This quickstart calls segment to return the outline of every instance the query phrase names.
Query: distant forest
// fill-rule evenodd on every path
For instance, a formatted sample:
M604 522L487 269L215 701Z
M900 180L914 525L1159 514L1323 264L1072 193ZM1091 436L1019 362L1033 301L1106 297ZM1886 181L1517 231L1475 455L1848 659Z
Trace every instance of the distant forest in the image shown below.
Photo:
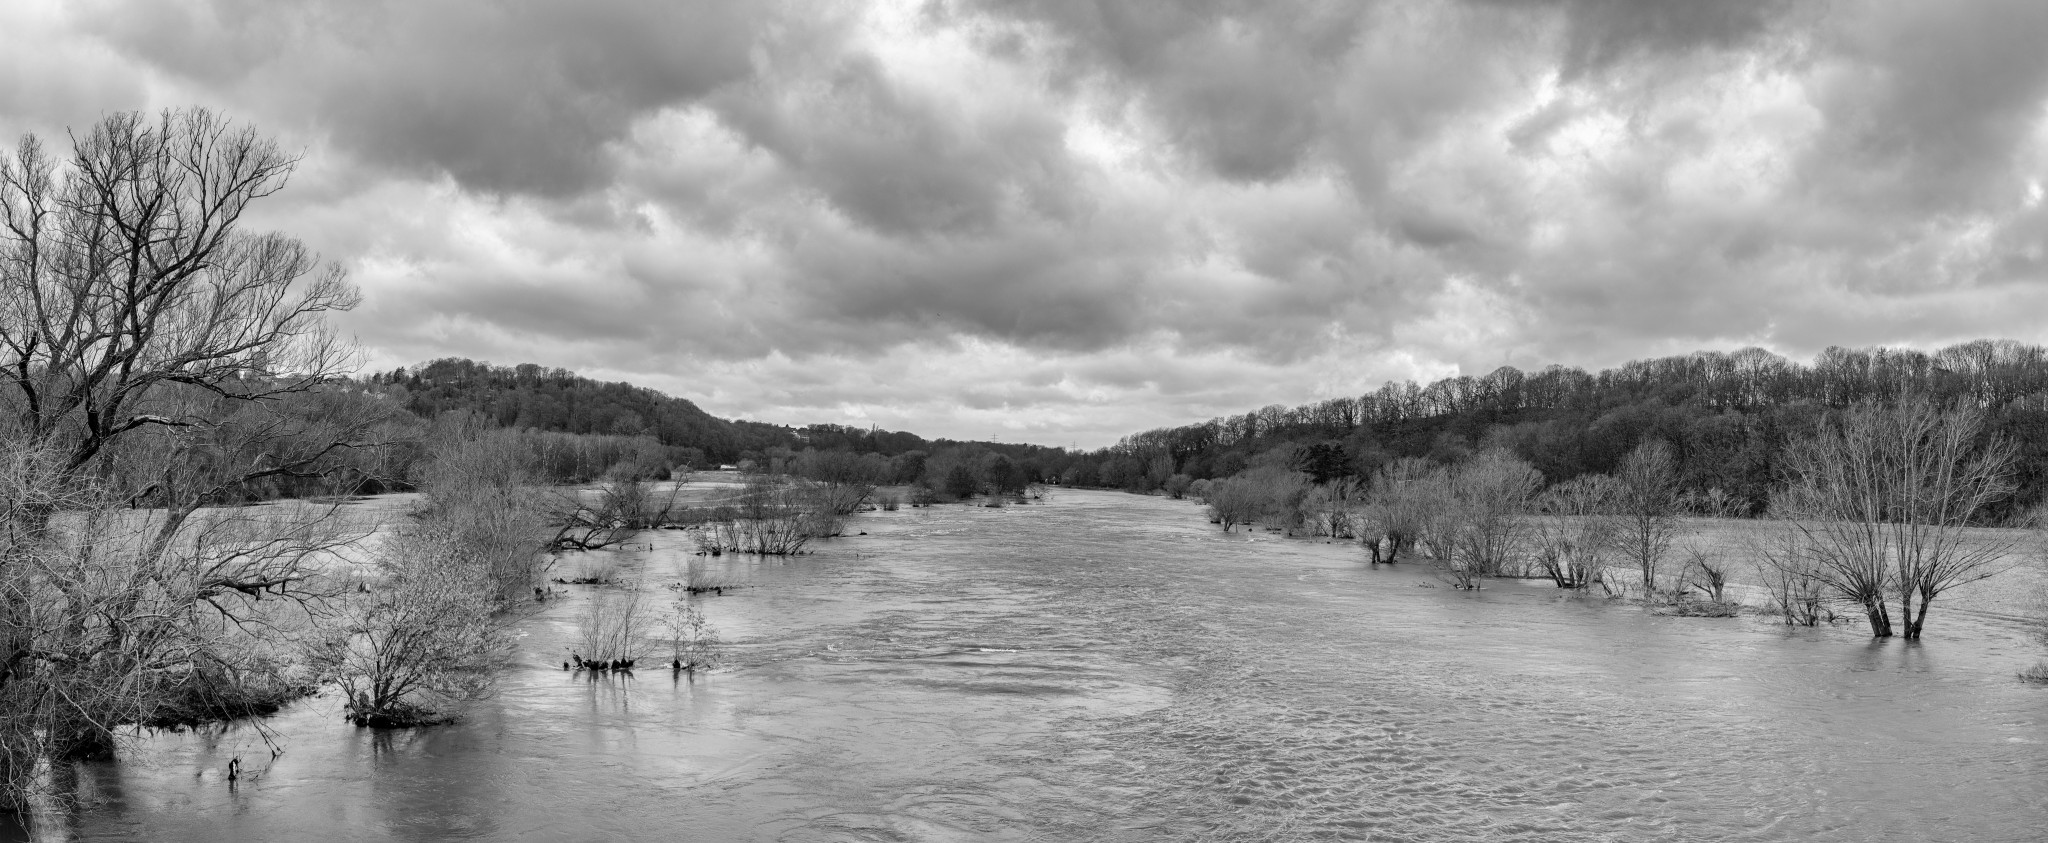
M1070 461L1064 450L1026 444L926 439L913 433L830 424L797 427L715 417L687 400L623 382L600 382L564 369L528 364L505 366L449 357L412 367L368 374L353 382L358 392L400 412L401 421L390 439L424 443L435 425L501 428L524 432L545 480L580 483L623 470L639 476L667 476L672 469L703 469L729 465L778 473L796 469L797 458L807 453L849 453L866 458L861 471L873 482L941 486L956 464L968 466L981 485L1008 491L1055 476ZM409 457L401 454L374 468L367 467L357 478L365 492L409 488ZM976 485L955 477L955 492Z
M1507 365L1483 376L1456 376L1429 384L1389 383L1372 393L1295 406L1273 405L1244 414L1133 434L1111 447L1070 460L1059 479L1067 483L1143 491L1167 487L1177 474L1194 480L1231 477L1250 468L1275 465L1308 474L1315 483L1367 476L1399 457L1419 457L1450 464L1489 448L1507 450L1534 464L1552 484L1588 473L1612 473L1623 456L1644 440L1664 439L1679 456L1681 483L1700 510L1733 515L1759 514L1769 504L1785 442L1814 428L1828 411L1866 400L1889 401L1910 392L1987 409L1987 435L2007 436L2019 447L2019 490L1994 513L2000 518L2033 509L2048 493L2048 349L2016 342L1979 340L1938 350L1830 348L1805 365L1762 349L1697 353L1632 362L1596 373L1555 365L1531 374Z

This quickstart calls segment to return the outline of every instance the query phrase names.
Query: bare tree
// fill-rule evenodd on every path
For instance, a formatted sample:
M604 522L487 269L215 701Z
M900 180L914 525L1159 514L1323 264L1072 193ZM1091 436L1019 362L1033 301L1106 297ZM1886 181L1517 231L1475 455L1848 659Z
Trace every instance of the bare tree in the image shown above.
M1347 539L1354 538L1359 525L1359 501L1364 497L1355 481L1343 477L1327 483L1313 486L1300 501L1298 520L1308 527L1310 534Z
M687 591L679 589L670 612L662 622L670 646L671 666L677 669L694 670L711 667L716 659L720 641L717 631L703 611L694 604Z
M413 516L436 533L445 533L452 537L442 549L452 557L449 562L480 571L501 605L507 605L522 598L537 585L551 564L547 500L537 487L532 468L513 431L477 429L475 419L438 419L432 436L434 457L420 468L417 480L425 495L424 505Z
M249 204L281 190L297 162L250 127L237 127L202 109L166 113L153 123L138 114L112 114L77 141L74 155L61 166L33 135L23 138L14 159L0 166L0 383L13 392L17 429L30 440L61 445L65 471L81 470L111 442L137 429L208 427L220 421L212 413L151 411L159 390L177 384L247 404L307 391L352 367L354 354L324 323L325 313L353 308L359 297L338 266L323 266L296 238L243 232L240 221Z
M618 669L631 670L638 658L645 653L657 619L650 610L649 602L637 583L627 582L620 588L603 590L594 594L577 621L581 651L577 656L581 663L602 670Z
M309 647L309 661L325 675L337 682L347 698L346 718L359 725L381 727L426 726L453 719L458 704L484 696L491 687L493 671L509 657L509 618L498 611L497 589L488 566L465 562L464 531L449 529L445 521L431 521L402 528L389 538L377 556L382 579L351 602Z
M876 484L887 468L878 456L869 460L849 451L820 451L808 449L791 462L792 473L811 482L818 491L819 498L838 515L852 515L868 502L876 490Z
M754 475L732 504L718 508L719 519L692 533L692 538L703 551L716 554L729 552L765 555L791 555L799 553L811 540L837 532L838 517L827 503L817 498L806 488L780 482L766 475Z
M322 265L296 238L243 230L249 205L282 189L296 163L270 140L203 110L111 115L74 140L72 155L59 161L31 134L0 165L0 425L34 457L23 482L49 488L25 494L6 509L12 545L0 562L0 692L62 702L5 718L2 803L23 798L20 746L48 755L102 753L112 744L112 726L142 716L135 689L162 689L152 678L200 671L224 649L204 642L274 616L280 603L313 609L324 598L311 564L348 534L320 526L332 514L307 513L305 525L264 525L228 542L228 524L251 522L202 514L210 504L241 499L252 483L336 474L352 450L374 447L380 420L369 402L323 401L322 386L353 364L353 352L322 321L358 301L338 266ZM51 594L95 571L113 573L111 590ZM123 504L155 507L145 524L101 514ZM74 525L52 524L72 500L90 514ZM59 694L68 683L88 681L108 693ZM326 414L333 407L352 408L344 418Z
M2012 492L2015 459L2012 443L1998 436L1982 437L1983 412L1972 405L1938 408L1922 396L1907 396L1890 405L1864 401L1835 414L1818 431L1788 446L1784 463L1790 478L1778 501L1806 537L1819 575L1835 593L1863 608L1875 637L1892 637L1894 628L1886 600L1896 596L1904 638L1920 638L1930 602L1951 587L1988 578L2010 566L2007 560L2023 536L2017 531L1967 535L1972 519Z
M1713 551L1696 547L1687 549L1688 560L1680 578L1682 582L1700 590L1712 603L1726 603L1726 588L1728 584L1728 563Z
M187 724L272 711L301 690L282 675L290 654L284 642L310 627L335 594L334 581L320 573L371 530L342 516L333 505L300 504L207 510L186 519L170 541L161 541L164 511L125 509L99 486L64 483L61 454L14 445L0 461L0 497L7 501L6 547L0 553L0 597L10 609L7 632L19 643L0 666L0 697L9 715L0 719L4 798L18 805L33 787L36 757L102 757L114 751L115 727L125 724ZM33 511L47 504L62 514L42 521Z
M1534 531L1539 568L1560 588L1585 589L1601 579L1606 555L1614 550L1619 524L1613 516L1615 506L1622 493L1618 482L1606 475L1588 474L1554 485L1540 497L1539 506L1545 514Z
M1789 625L1815 626L1824 620L1832 622L1836 616L1829 606L1830 591L1810 546L1809 535L1790 522L1765 521L1745 539L1745 547L1756 560L1756 572L1771 601L1771 608Z
M555 551L589 551L620 544L642 531L667 525L679 506L687 476L686 468L684 476L667 482L665 489L661 481L614 474L599 484L590 498L578 490L563 494L549 520L555 524L555 535L546 544Z
M1514 561L1524 550L1531 526L1526 517L1538 492L1542 489L1542 476L1530 464L1504 451L1491 450L1475 455L1449 472L1452 505L1446 509L1447 523L1443 531L1446 553L1439 557L1439 564L1461 587L1476 587L1475 578L1498 576L1509 572Z
M1232 532L1236 524L1250 524L1258 515L1263 498L1255 484L1241 478L1233 477L1215 481L1207 497L1208 507L1211 518L1221 525L1224 532Z
M1616 475L1621 487L1619 549L1623 557L1635 563L1646 599L1657 595L1659 571L1677 530L1680 499L1676 460L1669 446L1659 438L1640 443L1622 459Z
M1425 459L1403 458L1377 470L1371 480L1365 517L1371 521L1376 536L1366 536L1366 543L1374 562L1394 563L1402 550L1412 546L1422 532L1431 498L1426 489L1434 467Z

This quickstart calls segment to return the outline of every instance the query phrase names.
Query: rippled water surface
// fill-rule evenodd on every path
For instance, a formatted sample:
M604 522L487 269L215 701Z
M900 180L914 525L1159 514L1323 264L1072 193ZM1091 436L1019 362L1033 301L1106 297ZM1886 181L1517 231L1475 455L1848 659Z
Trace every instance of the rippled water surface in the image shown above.
M502 692L453 728L382 733L345 726L334 699L315 699L270 721L287 750L273 760L254 731L149 737L117 763L80 772L87 807L50 837L90 840L647 840L754 841L1602 840L2041 841L2048 833L2048 693L2012 679L2044 652L2008 614L1936 605L1925 644L1870 643L1856 627L1791 631L1761 619L1683 619L1508 581L1473 594L1436 587L1424 570L1364 565L1357 547L1215 532L1191 502L1059 489L1043 503L997 509L950 507L863 515L813 557L719 562L748 588L699 601L729 643L727 664L711 674L674 678L666 669L594 681L559 670L586 587L551 605L524 628L525 665L505 676ZM651 550L620 554L650 588L678 579L691 557L683 533L656 533ZM231 788L221 770L237 754L255 772Z

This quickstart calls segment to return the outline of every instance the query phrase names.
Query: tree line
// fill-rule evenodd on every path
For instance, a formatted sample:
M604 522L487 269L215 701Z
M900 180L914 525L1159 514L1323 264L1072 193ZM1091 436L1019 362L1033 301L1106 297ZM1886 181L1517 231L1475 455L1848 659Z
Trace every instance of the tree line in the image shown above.
M1983 409L1910 395L1889 401L1867 398L1836 412L1786 445L1784 476L1767 517L1746 523L1741 547L1677 543L1689 504L1672 447L1649 439L1624 455L1614 473L1586 474L1550 483L1532 463L1504 449L1487 449L1447 464L1410 456L1385 464L1364 481L1340 479L1324 483L1282 465L1261 465L1228 478L1169 481L1168 494L1198 496L1224 531L1251 524L1275 531L1360 541L1375 566L1420 556L1456 589L1476 588L1492 577L1540 578L1572 591L1598 589L1611 597L1631 597L1688 614L1734 615L1729 589L1738 578L1763 589L1769 608L1789 624L1817 625L1844 606L1864 615L1875 638L1921 638L1930 605L1951 589L1996 575L2039 547L2035 529L1975 529L1984 514L2015 491L2015 449L2011 440L1985 433Z
M1290 407L1274 405L1240 415L1132 434L1113 446L1073 458L1059 479L1077 485L1146 491L1162 489L1178 474L1193 480L1230 477L1262 465L1278 464L1309 474L1318 484L1341 478L1362 480L1403 457L1454 463L1482 451L1502 450L1528 462L1552 481L1614 472L1625 455L1645 441L1664 441L1672 450L1681 489L1696 512L1751 515L1767 511L1783 477L1787 443L1816 429L1830 413L1864 402L1889 403L1909 395L1984 412L1983 437L2002 436L2015 447L2014 491L1984 514L1988 519L2014 519L2048 498L2048 349L2012 341L1979 340L1934 351L1830 348L1805 365L1757 348L1635 361L1595 373L1554 365L1530 375L1506 366L1480 377L1457 376L1421 386L1411 382L1389 383L1370 393Z
M420 430L432 419L460 414L490 426L519 432L545 480L562 483L592 482L624 463L638 473L659 478L675 468L706 469L726 465L777 474L817 461L799 459L802 454L844 454L855 461L836 460L833 465L858 466L869 483L919 486L953 498L986 492L1009 492L1055 477L1064 465L1065 450L1027 444L926 439L913 433L831 424L792 426L718 418L703 411L690 401L622 382L607 383L532 364L502 366L450 357L414 367L370 374L335 387L403 411ZM363 467L356 479L365 492L407 487L408 465L422 453L401 448L377 453L378 465ZM392 438L416 443L423 440L415 436Z

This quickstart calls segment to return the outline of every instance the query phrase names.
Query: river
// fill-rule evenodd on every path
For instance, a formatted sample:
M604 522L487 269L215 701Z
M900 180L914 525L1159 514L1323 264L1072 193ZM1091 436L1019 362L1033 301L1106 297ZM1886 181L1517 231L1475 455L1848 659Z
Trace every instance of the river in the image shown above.
M661 532L620 560L651 589L681 579L685 564L715 564L746 588L697 600L726 641L724 665L704 675L655 670L593 679L561 670L588 587L575 587L523 625L522 664L458 726L386 733L346 726L333 695L309 700L268 721L285 750L274 758L254 729L145 736L114 762L79 769L81 809L37 831L47 840L435 840L928 841L1440 840L2039 841L2048 834L2048 692L2012 677L2048 653L2010 614L1935 604L1924 643L1872 642L1858 626L1792 630L1762 618L1677 618L1531 583L1499 581L1476 593L1450 590L1413 565L1369 567L1356 546L1216 531L1189 501L1056 489L1043 502L997 509L953 506L863 514L813 555L780 560L694 558L685 532ZM222 771L238 755L249 772L231 785Z

